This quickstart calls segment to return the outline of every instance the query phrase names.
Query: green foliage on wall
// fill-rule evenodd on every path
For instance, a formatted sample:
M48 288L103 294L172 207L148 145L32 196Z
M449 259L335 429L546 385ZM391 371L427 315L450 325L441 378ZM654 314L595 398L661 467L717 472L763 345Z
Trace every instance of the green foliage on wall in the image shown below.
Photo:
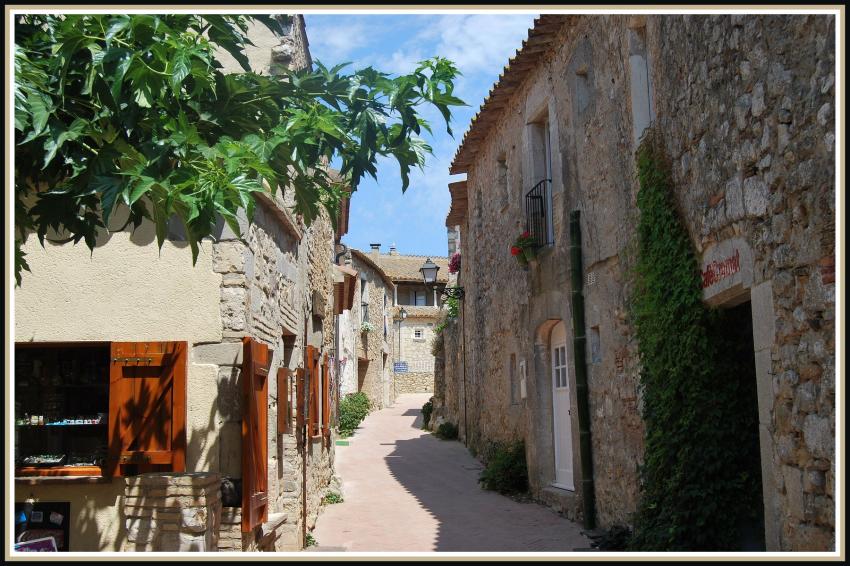
M644 462L641 469L642 498L635 516L635 531L629 545L631 550L652 551L681 550L734 550L740 547L741 524L757 521L761 503L757 436L754 448L751 432L757 428L757 409L754 402L753 350L722 337L728 313L707 308L703 303L698 262L689 237L673 205L669 167L658 135L651 133L644 138L636 155L640 189L637 199L640 214L638 229L639 248L632 307L641 365L640 385L643 398L643 417L646 429Z

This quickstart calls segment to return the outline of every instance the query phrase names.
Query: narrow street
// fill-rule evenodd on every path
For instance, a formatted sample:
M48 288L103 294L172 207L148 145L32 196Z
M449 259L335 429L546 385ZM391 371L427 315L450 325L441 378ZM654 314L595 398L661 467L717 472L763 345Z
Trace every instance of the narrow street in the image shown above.
M399 396L394 406L369 414L350 441L350 446L337 446L336 469L343 482L344 502L323 507L313 534L320 549L356 551L564 551L589 547L589 541L580 534L581 526L564 518L547 508L533 503L521 503L495 493L482 490L476 483L482 466L460 442L440 440L420 428L422 421L420 410L431 394L410 394Z

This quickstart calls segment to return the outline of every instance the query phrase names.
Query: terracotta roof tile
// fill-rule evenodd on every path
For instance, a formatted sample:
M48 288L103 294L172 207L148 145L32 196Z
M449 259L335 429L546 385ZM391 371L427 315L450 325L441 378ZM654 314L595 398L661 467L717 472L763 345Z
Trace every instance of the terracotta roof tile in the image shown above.
M419 270L429 257L439 268L437 280L440 284L448 282L448 257L415 255L391 254L375 254L358 250L353 250L360 256L364 256L376 265L393 281L412 282L422 282L422 276Z

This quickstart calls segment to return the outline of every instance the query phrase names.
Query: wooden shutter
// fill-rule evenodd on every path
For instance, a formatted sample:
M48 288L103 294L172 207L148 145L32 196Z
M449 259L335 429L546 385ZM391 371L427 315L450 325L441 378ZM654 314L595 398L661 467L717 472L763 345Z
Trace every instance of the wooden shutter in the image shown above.
M327 438L330 434L330 400L329 373L328 356L326 353L323 358L322 369L322 421L321 425L322 433Z
M312 346L307 347L309 390L309 412L308 419L310 436L317 436L321 434L319 421L320 397L320 369L318 350Z
M305 370L299 367L296 371L296 426L299 431L305 426L306 400Z
M243 341L243 363L241 376L243 396L242 449L242 532L248 532L268 520L268 378L271 355L267 345L247 337Z
M110 346L110 370L107 475L118 476L157 471L185 472L187 342L113 342Z
M277 377L278 415L277 431L278 435L291 433L292 402L291 391L290 373L288 368L278 368Z

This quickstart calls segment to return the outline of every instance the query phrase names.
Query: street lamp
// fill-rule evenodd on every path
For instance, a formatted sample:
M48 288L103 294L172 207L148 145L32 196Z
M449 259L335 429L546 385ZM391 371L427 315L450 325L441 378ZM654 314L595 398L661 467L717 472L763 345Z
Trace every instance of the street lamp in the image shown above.
M426 288L436 283L437 278L437 274L440 268L432 262L431 258L429 257L420 269ZM444 287L441 292L441 300L445 298L451 298L462 299L464 295L464 287L456 286L450 288Z

